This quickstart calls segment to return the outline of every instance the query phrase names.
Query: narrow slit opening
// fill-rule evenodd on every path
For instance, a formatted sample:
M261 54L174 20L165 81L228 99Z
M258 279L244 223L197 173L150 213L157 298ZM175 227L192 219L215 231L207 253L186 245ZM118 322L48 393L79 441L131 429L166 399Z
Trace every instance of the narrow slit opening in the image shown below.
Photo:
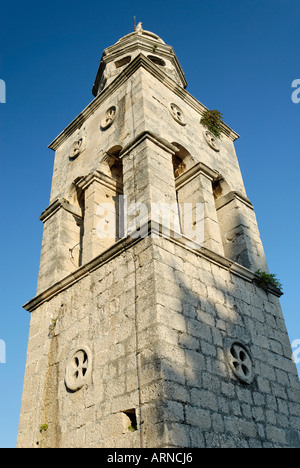
M130 409L123 412L127 417L128 417L130 421L130 425L128 426L128 430L132 432L136 431L137 429L137 423L136 410L134 409Z

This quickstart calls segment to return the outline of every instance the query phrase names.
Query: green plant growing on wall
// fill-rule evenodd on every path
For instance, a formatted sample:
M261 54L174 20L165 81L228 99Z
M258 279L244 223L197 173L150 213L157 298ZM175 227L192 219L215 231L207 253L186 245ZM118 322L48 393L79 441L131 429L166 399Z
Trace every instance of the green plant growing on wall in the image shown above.
M217 110L209 110L205 111L200 121L200 123L208 129L215 137L220 138L222 131L222 113Z
M266 272L259 269L255 271L255 273L258 277L257 282L258 286L262 287L266 287L270 285L282 291L283 286L282 285L278 279L277 279L275 274L271 274L267 273Z
M130 432L134 432L138 429L136 428L131 425L130 426L129 424L128 429Z
M40 432L43 433L41 432L46 432L48 428L48 424L44 424L40 426Z

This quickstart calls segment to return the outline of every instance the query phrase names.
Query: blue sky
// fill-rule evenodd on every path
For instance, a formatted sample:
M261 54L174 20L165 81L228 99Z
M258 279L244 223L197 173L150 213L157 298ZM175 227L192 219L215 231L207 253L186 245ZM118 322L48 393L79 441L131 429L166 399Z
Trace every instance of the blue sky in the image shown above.
M42 2L31 1L2 1L0 13L0 78L6 82L6 104L0 104L0 147L1 261L0 273L1 295L0 337L6 343L6 364L0 364L0 447L15 447L22 391L30 315L21 306L35 295L42 235L42 224L37 218L48 205L54 153L46 147L93 98L92 87L103 50L133 30L133 18L143 22L143 27L159 35L168 44L173 46L186 76L189 92L210 109L219 109L223 114L225 122L242 137L235 144L248 196L254 205L270 271L277 274L285 289L281 302L291 342L300 338L299 299L299 191L296 176L300 168L299 140L300 126L300 105L292 102L292 81L300 78L299 59L299 30L300 4L298 0L238 0L156 1L60 1Z

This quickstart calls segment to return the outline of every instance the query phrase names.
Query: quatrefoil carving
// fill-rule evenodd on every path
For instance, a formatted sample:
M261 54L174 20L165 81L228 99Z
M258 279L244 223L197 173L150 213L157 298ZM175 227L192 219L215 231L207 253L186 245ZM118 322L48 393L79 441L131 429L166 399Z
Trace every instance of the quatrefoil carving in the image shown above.
M79 347L76 351L72 353L67 362L65 373L65 383L68 389L72 391L76 391L88 384L90 377L92 369L92 356L90 350L86 347Z
M238 341L234 341L228 346L227 351L227 360L232 371L236 378L242 382L242 383L249 384L252 382L254 376L253 369L252 359L251 358L250 353L244 344Z
M70 155L70 157L72 160L78 157L81 152L82 152L83 148L83 138L80 138L73 143Z
M183 126L186 125L185 117L183 112L180 108L179 106L178 106L174 103L170 103L169 106L169 110L171 115L177 123L178 123Z
M111 126L114 121L116 117L117 111L117 107L115 106L111 106L111 107L107 109L103 118L101 121L101 126L102 130L105 130Z
M216 151L220 151L219 143L218 143L217 139L209 130L205 130L204 132L204 136L207 143L212 149Z

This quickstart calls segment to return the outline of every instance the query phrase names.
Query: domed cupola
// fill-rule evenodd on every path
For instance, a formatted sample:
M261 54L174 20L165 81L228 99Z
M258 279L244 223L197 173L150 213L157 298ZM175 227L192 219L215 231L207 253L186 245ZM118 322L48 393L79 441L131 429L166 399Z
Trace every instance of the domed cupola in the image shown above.
M117 43L104 50L100 63L93 88L93 93L95 97L104 90L137 56L141 54L148 59L180 86L186 89L187 83L183 71L172 47L166 44L160 37L153 33L142 28L142 23L139 23L133 32L119 39Z

